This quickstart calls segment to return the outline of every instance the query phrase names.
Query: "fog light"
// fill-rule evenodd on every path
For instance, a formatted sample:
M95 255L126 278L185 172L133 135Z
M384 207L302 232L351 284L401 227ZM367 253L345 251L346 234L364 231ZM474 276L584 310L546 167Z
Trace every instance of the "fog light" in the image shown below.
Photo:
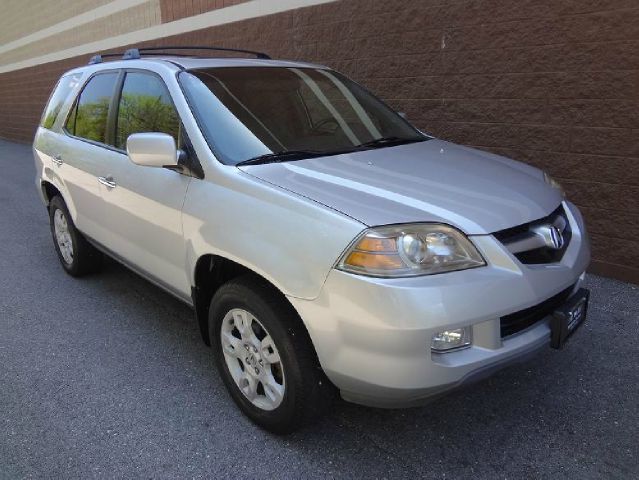
M457 329L439 332L433 335L431 343L431 349L436 352L444 352L465 347L470 346L472 340L471 335L471 327L465 327Z

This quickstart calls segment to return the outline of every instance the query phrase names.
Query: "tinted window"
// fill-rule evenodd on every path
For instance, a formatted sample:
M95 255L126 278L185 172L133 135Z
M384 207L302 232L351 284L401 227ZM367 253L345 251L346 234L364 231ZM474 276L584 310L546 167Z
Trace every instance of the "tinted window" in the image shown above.
M109 107L118 73L107 73L94 76L87 84L81 93L67 121L66 128L73 135L102 143L106 143L107 120Z
M355 83L335 72L323 69L301 68L227 67L181 72L179 78L191 107L209 143L222 162L233 164L273 152L306 151L328 155L365 148L380 148L384 142L373 145L368 144L383 139L406 143L423 141L428 139L374 96Z
M59 113L62 106L67 98L78 85L81 74L75 74L71 75L65 76L60 79L49 100L42 117L41 122L41 126L48 129L52 127Z
M179 125L178 116L165 85L158 77L148 74L134 72L126 74L122 90L118 112L116 132L116 147L125 149L128 136L134 133L155 132L166 133L173 136L177 145L178 141Z

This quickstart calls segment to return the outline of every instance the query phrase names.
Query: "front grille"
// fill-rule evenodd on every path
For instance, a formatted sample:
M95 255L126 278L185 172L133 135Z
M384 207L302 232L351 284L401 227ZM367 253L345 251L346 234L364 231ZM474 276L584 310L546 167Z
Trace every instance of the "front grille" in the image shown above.
M500 317L500 330L502 338L515 334L537 323L550 314L565 302L570 296L574 288L574 285L550 298L534 306Z
M563 207L560 205L553 213L541 219L497 232L493 234L519 261L525 264L535 264L556 263L560 261L569 245L572 237L571 227ZM555 226L559 231L563 239L563 245L559 248L550 247L539 232L541 228Z

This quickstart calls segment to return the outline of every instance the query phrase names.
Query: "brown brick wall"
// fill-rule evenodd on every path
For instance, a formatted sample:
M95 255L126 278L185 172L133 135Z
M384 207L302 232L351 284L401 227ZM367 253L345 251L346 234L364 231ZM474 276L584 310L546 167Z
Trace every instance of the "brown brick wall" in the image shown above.
M564 184L571 199L583 209L592 235L595 271L639 283L639 2L635 0L437 0L410 1L345 0L188 33L148 44L207 44L265 50L277 57L315 61L337 68L373 90L398 109L405 112L418 127L447 139L487 149L546 169ZM29 142L51 86L61 71L84 62L84 57L0 75L0 136ZM225 2L162 2L163 23L223 5Z

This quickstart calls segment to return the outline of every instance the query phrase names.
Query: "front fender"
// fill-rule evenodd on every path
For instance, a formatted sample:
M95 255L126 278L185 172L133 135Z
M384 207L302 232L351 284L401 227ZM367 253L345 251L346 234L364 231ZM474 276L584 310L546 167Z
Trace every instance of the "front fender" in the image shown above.
M344 250L365 227L363 224L313 201L249 176L233 166L218 170L214 178L193 181L189 187L183 210L183 225L186 244L186 261L191 277L191 285L195 285L194 274L198 259L203 255L209 254L218 255L236 262L264 277L286 295L299 298L312 299L317 297L330 271Z

